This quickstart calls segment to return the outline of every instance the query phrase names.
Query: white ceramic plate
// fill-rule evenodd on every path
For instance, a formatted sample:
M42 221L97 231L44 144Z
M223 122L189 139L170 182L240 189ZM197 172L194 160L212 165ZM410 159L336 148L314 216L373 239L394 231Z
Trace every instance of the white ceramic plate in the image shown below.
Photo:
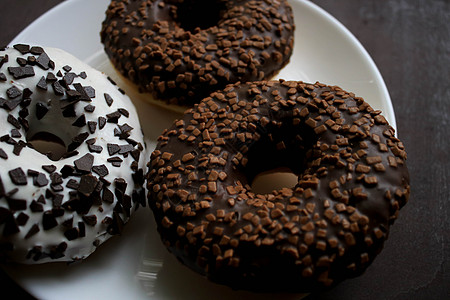
M5 268L8 274L33 295L40 299L182 299L273 299L275 295L265 295L233 291L226 287L215 285L181 265L162 246L151 214L148 210L140 209L126 227L122 236L113 238L101 247L85 261L77 264L69 265L60 263L32 266L10 266ZM388 92L379 71L366 51L357 40L346 28L330 15L312 3L301 0L291 0L297 26L294 53L290 63L276 77L291 80L316 81L339 86L364 98L376 109L381 109L391 125L395 128L395 116ZM109 0L70 0L62 3L40 17L16 37L10 44L27 43L62 48L114 78L132 98L138 109L148 144L152 151L157 136L180 115L162 107L149 104L142 100L145 96L137 94L133 88L122 81L112 68L103 52L99 36L101 24ZM302 295L283 295L282 299L299 299Z

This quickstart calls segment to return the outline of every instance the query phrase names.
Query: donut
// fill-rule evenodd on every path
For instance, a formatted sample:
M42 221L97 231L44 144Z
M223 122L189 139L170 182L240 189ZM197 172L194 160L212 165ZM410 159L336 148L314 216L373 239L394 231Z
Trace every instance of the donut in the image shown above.
M142 91L151 93L155 98L170 103L189 107L198 102L214 91L225 88L227 84L239 81L243 82L269 79L288 63L293 50L294 32L295 27L292 9L286 0L222 0L218 1L202 0L124 0L112 1L107 10L101 31L101 39L107 55L117 70L137 85Z
M262 292L310 292L331 288L344 279L361 275L382 249L390 227L409 198L409 176L406 165L406 153L403 145L379 110L374 110L364 99L335 86L280 80L228 85L224 90L215 92L190 109L159 137L157 146L152 154L147 175L148 203L154 214L160 235L166 247L184 264L213 281L233 288ZM299 178L294 187L284 187L266 194L253 192L251 184L257 175L278 168L287 168Z
M0 51L0 117L3 121L0 125L0 256L2 261L28 264L61 261L73 262L84 259L111 236L121 233L124 225L139 206L146 206L144 180L145 146L136 111L129 98L103 74L60 49L18 44ZM62 148L62 151L47 151Z

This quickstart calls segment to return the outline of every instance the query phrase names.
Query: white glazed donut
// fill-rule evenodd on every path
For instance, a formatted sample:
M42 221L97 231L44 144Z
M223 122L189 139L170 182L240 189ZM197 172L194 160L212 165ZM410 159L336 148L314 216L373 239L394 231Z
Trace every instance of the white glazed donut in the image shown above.
M136 110L128 97L103 74L60 49L16 45L0 51L0 154L0 256L2 260L23 263L42 263L52 261L72 261L84 259L112 235L119 233L131 215L140 205L145 206L145 191L143 187L143 169L145 165L145 147ZM52 137L54 143L64 144L63 157L56 157L54 153L44 153L35 138Z

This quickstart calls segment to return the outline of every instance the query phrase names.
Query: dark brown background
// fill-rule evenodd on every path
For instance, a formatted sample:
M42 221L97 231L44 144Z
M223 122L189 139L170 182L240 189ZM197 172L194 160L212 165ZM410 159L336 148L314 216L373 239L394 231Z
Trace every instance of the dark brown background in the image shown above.
M329 292L308 296L307 300L328 299L450 299L450 246L449 241L450 223L449 219L450 195L449 183L450 115L450 0L312 0L337 18L358 38L377 64L390 92L396 114L398 133L407 148L412 190L409 204L402 210L382 253L363 276L344 282ZM5 45L38 16L62 1L58 0L0 0L0 45ZM0 292L3 297L8 290L17 299L33 299L15 283L0 269Z

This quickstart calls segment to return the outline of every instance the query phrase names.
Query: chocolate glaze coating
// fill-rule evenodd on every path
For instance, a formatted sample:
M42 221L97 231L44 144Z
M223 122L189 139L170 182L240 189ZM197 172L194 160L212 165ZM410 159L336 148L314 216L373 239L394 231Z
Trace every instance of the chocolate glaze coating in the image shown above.
M152 154L147 176L149 205L154 213L162 239L167 247L184 264L215 282L246 290L306 292L328 288L347 278L360 275L371 263L382 248L390 227L409 197L409 176L405 162L406 153L401 142L380 112L372 109L363 99L334 86L281 81L229 85L222 91L216 92L185 113L184 117L161 135L156 149ZM293 188L284 188L265 195L253 193L250 185L257 173L285 166L298 175L298 184Z
M227 84L239 81L243 82L269 79L288 63L293 47L294 20L292 10L286 0L277 1L265 0L219 0L215 1L205 0L178 1L174 0L139 0L125 1L113 1L107 10L101 33L101 39L107 54L115 67L124 75L139 86L141 90L152 93L155 98L162 99L169 103L191 106L218 89L223 89Z

